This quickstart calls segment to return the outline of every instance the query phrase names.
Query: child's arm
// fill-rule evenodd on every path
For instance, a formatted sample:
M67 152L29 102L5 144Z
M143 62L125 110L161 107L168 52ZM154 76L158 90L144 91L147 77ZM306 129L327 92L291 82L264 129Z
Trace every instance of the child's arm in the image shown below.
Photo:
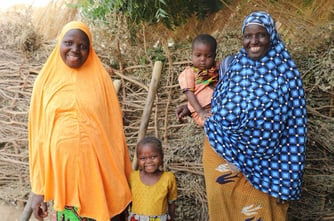
M188 101L198 114L202 119L203 120L204 120L208 117L210 113L207 113L202 107L198 101L195 95L192 91L188 90L189 91L185 91L184 93L186 96L188 100Z
M125 218L125 220L128 220L129 218L130 213L129 212L131 209L131 203L130 203L123 212L123 214Z
M183 93L186 95L187 99L190 104L195 110L198 114L200 113L202 108L197 99L193 91L194 91L196 85L195 82L195 75L191 67L189 66L179 75L178 80Z
M170 220L168 221L174 221L175 217L175 203L177 199L177 187L176 178L174 174L170 172L168 174L170 177L169 185L168 190L168 197L167 195L168 203L168 215L170 216Z
M168 205L168 213L170 217L170 220L168 221L174 221L175 215L175 201L171 202L169 202Z

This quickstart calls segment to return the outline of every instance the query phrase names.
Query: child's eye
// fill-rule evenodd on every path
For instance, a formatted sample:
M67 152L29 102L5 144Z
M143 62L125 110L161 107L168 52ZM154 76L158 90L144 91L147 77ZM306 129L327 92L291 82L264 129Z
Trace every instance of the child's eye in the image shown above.
M72 42L70 41L65 41L62 43L66 46L71 46L72 44Z
M141 161L145 161L149 159L150 160L154 160L159 156L157 155L151 155L153 156L145 157L139 157L138 159Z
M157 158L159 156L155 155L154 155L149 157L151 158L149 159L153 160Z

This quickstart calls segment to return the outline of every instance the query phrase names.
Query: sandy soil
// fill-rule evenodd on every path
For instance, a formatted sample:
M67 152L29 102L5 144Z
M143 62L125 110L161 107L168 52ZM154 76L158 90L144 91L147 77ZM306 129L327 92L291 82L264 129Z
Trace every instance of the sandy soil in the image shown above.
M23 210L23 208L17 208L13 206L7 205L3 203L0 203L0 220L3 221L19 221ZM50 221L52 220L51 217L49 218L43 220L45 221ZM32 217L29 221L37 221L36 219Z
M15 207L2 204L0 204L0 219L4 221L19 221L19 219L21 216L23 209L24 208L15 208ZM32 218L31 220L33 220Z

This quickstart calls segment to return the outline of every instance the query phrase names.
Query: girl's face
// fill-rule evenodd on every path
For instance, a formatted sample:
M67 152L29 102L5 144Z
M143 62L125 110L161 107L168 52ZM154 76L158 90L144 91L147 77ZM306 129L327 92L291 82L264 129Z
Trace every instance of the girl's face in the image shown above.
M244 30L242 42L243 46L247 53L248 57L249 57L253 60L258 60L265 56L268 51L270 47L270 37L266 29L263 27L259 25L255 24L251 24L247 26Z
M138 161L138 165L141 170L146 173L150 173L152 174L159 171L159 168L162 164L162 158L161 154L157 148L151 144L147 143L149 144L146 144L138 146L138 151L137 155Z
M213 66L215 62L215 58L216 54L215 52L210 45L207 44L203 44L202 42L198 42L194 44L192 51L192 62L195 67L200 69L203 70L211 68Z
M88 58L90 45L89 40L86 34L82 31L77 29L73 29L73 30L68 31L63 38L60 45L60 55L65 64L71 68L78 68L82 66Z

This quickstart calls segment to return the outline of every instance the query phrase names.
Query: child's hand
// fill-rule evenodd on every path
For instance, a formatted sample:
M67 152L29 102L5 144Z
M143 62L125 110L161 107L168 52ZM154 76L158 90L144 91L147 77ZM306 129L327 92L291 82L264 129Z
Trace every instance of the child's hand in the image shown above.
M176 111L176 117L180 123L184 123L184 119L182 118L189 116L190 116L190 112L187 106L188 105L182 105L177 107L175 113Z

